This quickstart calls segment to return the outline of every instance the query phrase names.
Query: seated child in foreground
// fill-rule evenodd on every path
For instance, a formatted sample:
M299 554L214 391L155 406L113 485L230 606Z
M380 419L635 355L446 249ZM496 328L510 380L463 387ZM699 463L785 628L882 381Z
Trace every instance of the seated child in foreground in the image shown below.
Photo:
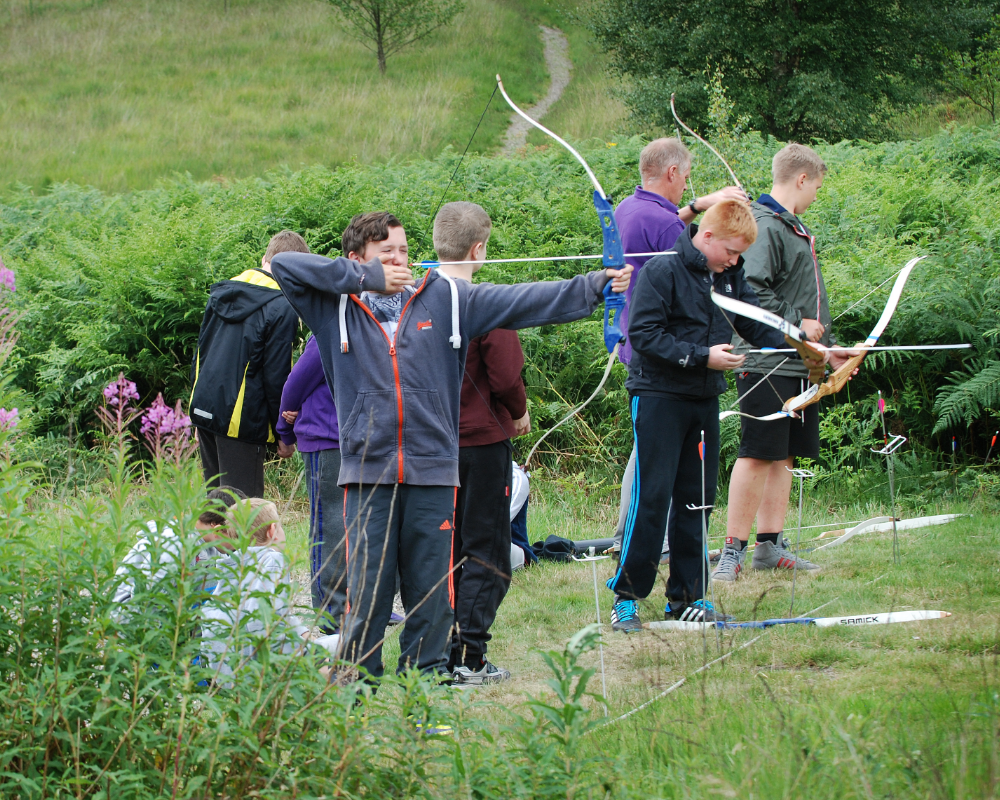
M115 573L116 583L113 603L128 604L137 592L137 581L150 588L176 573L182 564L184 543L171 527L165 526L160 530L155 521L151 520L146 524L147 532L142 534L123 559ZM201 532L201 539L204 545L193 554L193 566L202 565L220 558L220 549L224 549L235 534L229 529L224 512L247 497L241 490L229 486L223 486L208 493L209 509L202 513L195 523L195 528Z
M251 544L243 550L235 550L218 560L219 579L210 599L203 607L202 647L211 668L227 675L234 671L226 660L235 655L241 661L249 660L259 651L262 640L268 640L268 650L285 654L293 653L308 637L309 629L291 611L291 580L283 553L285 535L274 503L258 498L251 498L232 510L230 520L232 527L239 529L238 521L250 511L248 534ZM316 640L322 647L335 648L340 637L328 636Z

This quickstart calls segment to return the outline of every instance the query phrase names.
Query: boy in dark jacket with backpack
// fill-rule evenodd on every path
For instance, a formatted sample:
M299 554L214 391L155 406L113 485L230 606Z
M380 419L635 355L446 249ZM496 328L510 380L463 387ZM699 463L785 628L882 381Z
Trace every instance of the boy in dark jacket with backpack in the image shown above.
M382 675L381 642L391 611L395 573L398 566L407 620L401 635L399 668L443 673L449 657L449 632L454 620L451 559L455 496L458 484L458 435L461 386L469 341L496 328L519 328L567 322L588 316L602 303L602 289L610 278L616 291L625 291L631 269L599 271L564 281L514 285L468 284L431 268L416 284L408 268L373 260L363 265L347 259L288 253L277 256L272 265L277 282L316 336L326 375L340 412L342 463L339 482L345 489L345 519L348 537L348 610L342 653L375 680Z
M191 370L192 389L190 403L192 424L196 425L205 479L213 488L221 482L236 487L252 498L264 496L264 457L267 443L275 443L282 388L290 372L292 349L298 326L297 316L270 274L270 261L280 252L310 252L302 236L287 229L273 236L258 268L247 270L234 278L212 285Z
M628 332L633 351L626 385L630 396L637 461L619 568L607 584L616 594L612 615L612 630L630 632L642 630L636 602L648 596L656 579L664 526L672 498L677 519L668 532L671 555L665 617L694 621L725 619L704 598L706 563L700 510L687 509L688 504L702 506L701 438L704 433L704 503L711 506L715 499L719 453L719 420L718 397L728 387L722 371L739 367L745 357L730 354L733 329L757 346L784 347L784 338L777 330L745 317L728 315L711 300L711 291L758 306L757 301L743 274L741 253L755 241L757 230L751 211L741 201L725 200L708 209L700 227L691 224L675 241L675 255L657 256L646 263L633 293Z

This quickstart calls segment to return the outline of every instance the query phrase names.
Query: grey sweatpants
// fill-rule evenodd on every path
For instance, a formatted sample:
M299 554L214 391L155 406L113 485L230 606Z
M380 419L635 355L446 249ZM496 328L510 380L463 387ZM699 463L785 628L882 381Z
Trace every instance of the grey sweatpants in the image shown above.
M348 485L345 495L345 521L347 529L348 607L340 656L364 669L372 679L379 679L384 671L381 642L392 611L396 571L400 573L400 593L408 617L400 637L401 652L398 673L412 666L424 672L444 672L450 649L450 631L454 620L453 589L451 573L456 487L397 484L370 486Z
M620 552L622 540L628 516L632 498L632 489L636 464L636 449L634 444L630 457L622 479L620 512L614 539L613 549ZM667 533L669 528L669 520L673 513L672 500L665 526L663 543L661 553L665 555L669 552Z
M338 630L342 625L347 601L346 542L343 509L343 489L337 484L340 468L341 458L339 449L325 449L313 452L302 452L309 498L310 518L310 564L312 604L315 611L329 614L329 619L320 623L325 627Z

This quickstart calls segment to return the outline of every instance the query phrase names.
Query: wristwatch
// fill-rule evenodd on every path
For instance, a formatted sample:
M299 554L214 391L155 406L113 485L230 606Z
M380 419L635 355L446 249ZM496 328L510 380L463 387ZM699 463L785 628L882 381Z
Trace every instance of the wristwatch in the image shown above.
M697 198L693 199L688 205L688 207L695 216L699 215L701 213L696 206Z

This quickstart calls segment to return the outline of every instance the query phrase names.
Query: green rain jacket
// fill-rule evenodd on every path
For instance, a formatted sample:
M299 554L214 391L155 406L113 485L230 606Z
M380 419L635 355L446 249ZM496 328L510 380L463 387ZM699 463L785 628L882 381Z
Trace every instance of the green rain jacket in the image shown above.
M788 211L778 212L759 202L752 202L751 207L758 226L757 240L743 255L746 280L753 289L762 308L777 314L799 327L804 319L818 319L826 329L820 343L827 345L838 343L831 332L831 319L826 288L815 250L815 239L801 220ZM789 354L749 354L740 371L766 374L776 367L775 374L796 378L808 378L808 370L794 354L781 367L776 366ZM752 347L735 333L732 340L736 353Z

